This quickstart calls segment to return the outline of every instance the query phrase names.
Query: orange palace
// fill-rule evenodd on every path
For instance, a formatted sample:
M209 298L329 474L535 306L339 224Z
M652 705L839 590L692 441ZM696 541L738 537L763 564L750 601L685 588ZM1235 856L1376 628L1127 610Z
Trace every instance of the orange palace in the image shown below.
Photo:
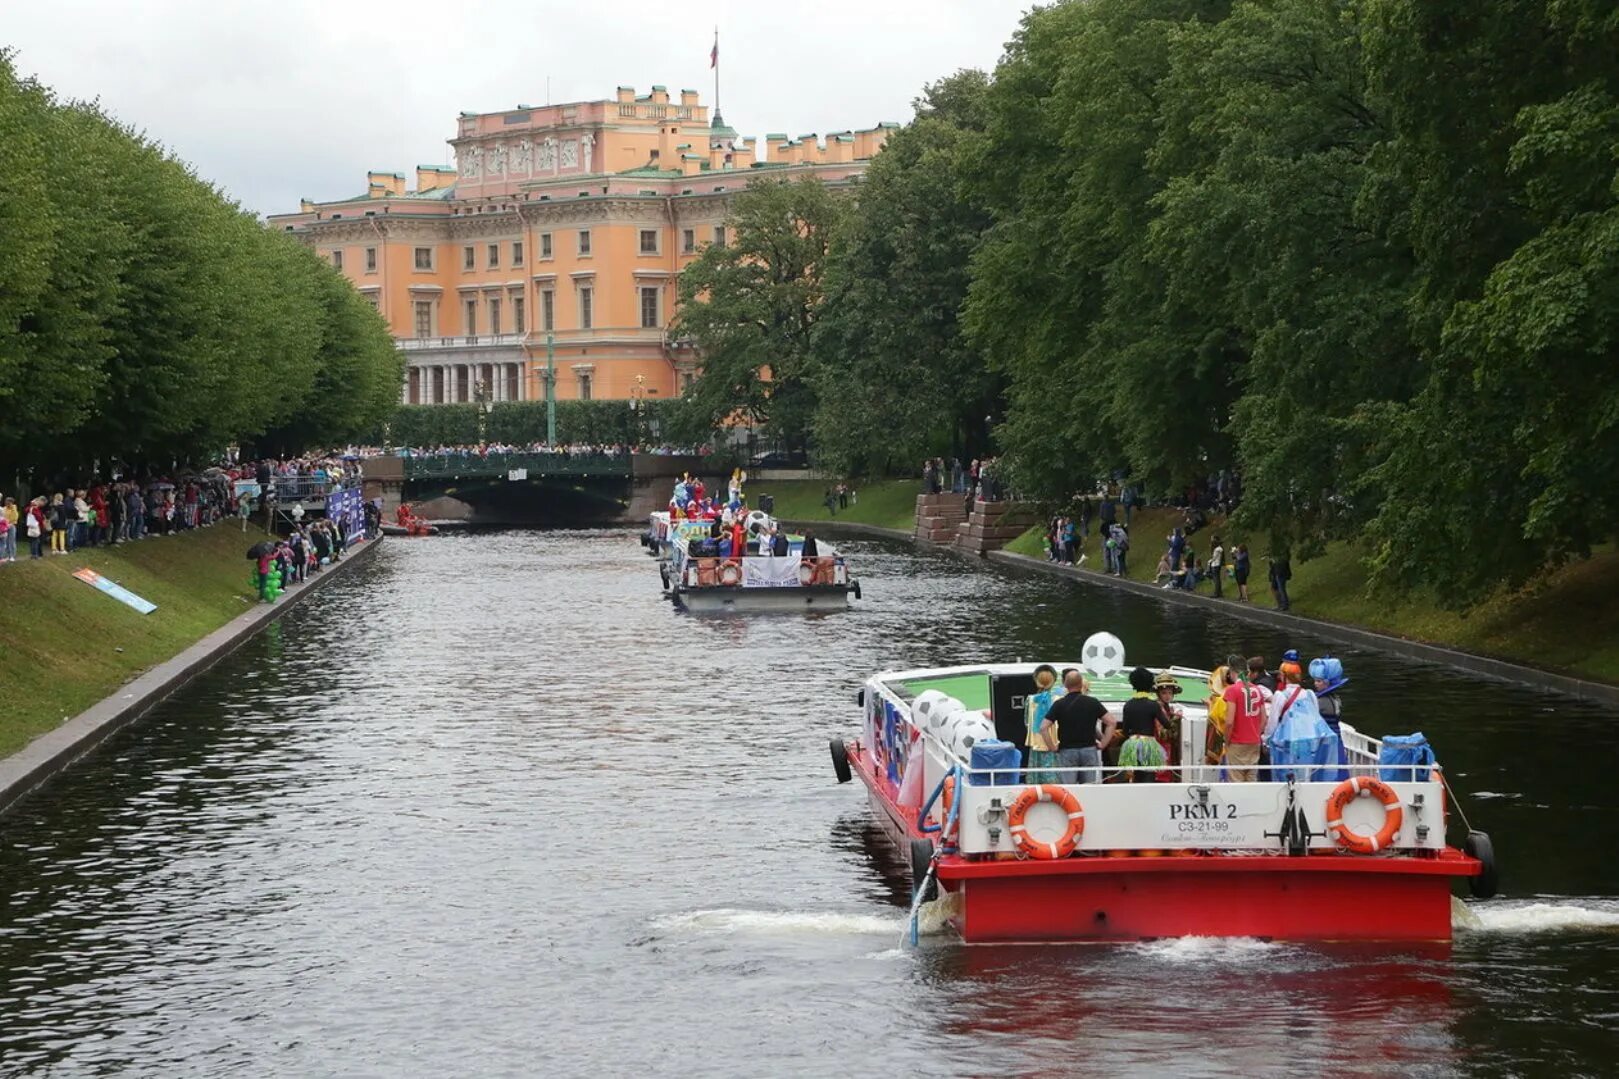
M424 404L544 398L550 343L559 399L666 397L681 393L701 365L692 343L669 334L680 270L709 243L725 243L730 201L753 179L811 177L839 188L855 183L896 124L818 136L765 135L762 152L753 139L740 137L686 89L674 100L661 85L645 96L620 86L615 99L460 115L453 140L456 169L418 165L413 189L399 172L370 172L365 194L330 202L303 201L298 212L269 217L270 226L293 234L331 261L382 312L408 362L401 401Z

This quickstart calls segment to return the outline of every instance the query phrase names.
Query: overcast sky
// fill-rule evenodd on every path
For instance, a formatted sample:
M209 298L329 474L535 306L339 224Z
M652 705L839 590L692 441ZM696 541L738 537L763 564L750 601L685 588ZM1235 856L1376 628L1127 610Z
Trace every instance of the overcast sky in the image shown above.
M294 211L301 196L327 200L362 193L366 169L409 172L418 163L450 164L448 144L457 113L545 103L548 76L551 102L612 98L615 86L695 88L710 105L714 83L708 62L715 24L720 32L721 105L727 122L742 134L826 132L908 119L921 85L964 67L992 68L1027 5L1026 0L590 0L397 0L386 4L328 0L51 0L5 4L0 43L15 50L18 73L36 76L64 97L97 98L115 115L166 146L255 212Z

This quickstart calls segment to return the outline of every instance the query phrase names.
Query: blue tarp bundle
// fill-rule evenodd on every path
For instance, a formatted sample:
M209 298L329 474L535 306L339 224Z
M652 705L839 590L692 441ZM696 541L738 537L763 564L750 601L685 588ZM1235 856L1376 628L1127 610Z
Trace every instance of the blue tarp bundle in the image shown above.
M1291 777L1300 782L1325 780L1328 767L1336 768L1341 748L1340 739L1321 715L1315 694L1308 690L1300 690L1295 697L1292 690L1282 690L1284 700L1292 697L1292 702L1281 718L1269 741L1271 763L1275 767L1268 779L1284 782Z
M968 777L969 784L976 786L1010 785L1018 783L1021 764L1021 755L1018 747L1006 741L994 739L984 739L975 743L970 750L970 766L972 770ZM993 776L980 773L987 769L997 770Z
M1436 759L1424 735L1418 732L1408 735L1392 735L1383 737L1379 757L1379 777L1386 782L1425 782L1431 778L1431 768Z

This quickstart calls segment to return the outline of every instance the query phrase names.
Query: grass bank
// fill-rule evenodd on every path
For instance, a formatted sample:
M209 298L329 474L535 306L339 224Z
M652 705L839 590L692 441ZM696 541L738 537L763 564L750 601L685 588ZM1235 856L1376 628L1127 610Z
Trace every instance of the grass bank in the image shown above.
M1501 591L1467 612L1447 611L1432 594L1372 595L1367 590L1361 550L1349 543L1331 544L1323 556L1303 563L1295 558L1289 591L1293 613L1590 678L1619 683L1619 551L1603 550L1584 562L1565 567L1519 591ZM1180 515L1169 510L1148 510L1134 514L1127 568L1129 578L1150 582L1167 537ZM1249 586L1251 602L1268 607L1275 605L1268 588L1264 542L1217 523L1190 538L1201 563L1209 555L1212 535L1218 530L1228 550L1237 542L1248 542L1254 563ZM1046 556L1042 526L1033 528L1007 546L1009 550L1039 558ZM1094 530L1086 546L1086 568L1099 568L1103 559ZM1235 585L1227 578L1224 591L1228 601L1235 596ZM1212 586L1205 582L1198 590L1208 596Z
M0 566L0 686L0 756L15 752L33 738L116 691L123 683L177 654L252 606L246 548L265 537L264 531L229 521L197 532L31 560L24 553L17 563ZM86 566L156 604L158 610L143 615L71 575Z
M823 501L830 482L813 480L767 481L761 480L748 483L748 502L755 505L762 494L774 497L774 515L783 519L799 521L836 521L871 525L911 532L915 526L915 499L920 492L920 480L887 480L852 486L858 497L856 502L833 515Z

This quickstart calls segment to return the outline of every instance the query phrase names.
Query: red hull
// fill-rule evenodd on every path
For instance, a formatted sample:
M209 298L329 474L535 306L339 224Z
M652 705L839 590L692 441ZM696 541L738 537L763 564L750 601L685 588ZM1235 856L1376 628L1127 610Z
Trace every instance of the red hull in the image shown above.
M1272 855L1092 856L1050 861L940 859L938 874L941 887L959 897L953 924L968 943L1097 942L1199 936L1321 941L1448 941L1451 937L1451 879L1478 875L1481 863L1451 848L1435 857L1380 858L1320 853L1300 858ZM891 837L900 843L920 835L883 782L878 782L861 747L849 748L850 765L867 786L879 819Z

